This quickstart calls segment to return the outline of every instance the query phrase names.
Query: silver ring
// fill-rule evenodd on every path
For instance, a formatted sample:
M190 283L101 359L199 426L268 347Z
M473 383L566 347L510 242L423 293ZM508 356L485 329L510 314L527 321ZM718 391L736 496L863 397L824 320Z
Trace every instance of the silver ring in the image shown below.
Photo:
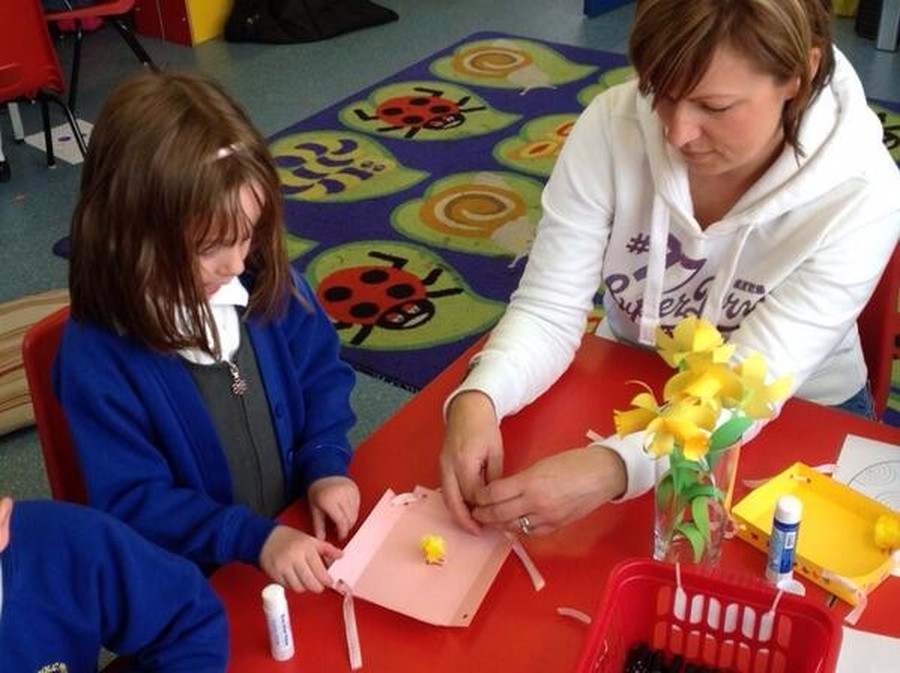
M523 515L524 516L519 517L518 522L521 533L527 537L530 533L531 529L531 524L527 516Z

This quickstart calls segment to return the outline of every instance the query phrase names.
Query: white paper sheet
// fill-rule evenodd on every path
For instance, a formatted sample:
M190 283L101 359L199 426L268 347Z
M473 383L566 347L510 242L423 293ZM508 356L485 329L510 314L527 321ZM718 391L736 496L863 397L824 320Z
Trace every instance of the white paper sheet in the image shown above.
M833 478L895 510L900 510L900 446L877 441L853 435L847 435L839 456Z
M900 639L875 634L851 628L844 626L842 641L836 669L836 673L883 673L900 670Z

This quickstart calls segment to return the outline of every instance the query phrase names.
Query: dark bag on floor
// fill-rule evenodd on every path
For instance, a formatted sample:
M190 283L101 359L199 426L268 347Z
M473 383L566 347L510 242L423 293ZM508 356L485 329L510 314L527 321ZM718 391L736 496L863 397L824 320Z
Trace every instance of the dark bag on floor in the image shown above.
M227 41L237 42L288 43L317 41L330 38L340 34L397 20L398 16L395 12L367 0L236 0L226 23L224 35Z

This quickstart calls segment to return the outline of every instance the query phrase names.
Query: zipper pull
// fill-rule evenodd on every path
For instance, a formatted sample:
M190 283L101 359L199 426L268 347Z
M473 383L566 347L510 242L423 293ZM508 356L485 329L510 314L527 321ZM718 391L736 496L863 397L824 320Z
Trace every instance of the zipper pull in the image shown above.
M247 391L248 385L246 379L243 378L236 364L230 361L225 361L232 379L231 389L233 394L237 396L242 396Z

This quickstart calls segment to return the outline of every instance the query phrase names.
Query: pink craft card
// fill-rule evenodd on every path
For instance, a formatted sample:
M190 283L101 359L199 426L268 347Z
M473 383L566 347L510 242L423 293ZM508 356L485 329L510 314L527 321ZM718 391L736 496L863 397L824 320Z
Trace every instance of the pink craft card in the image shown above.
M439 491L417 486L412 493L396 494L389 488L343 551L344 555L330 566L329 571L336 584L343 582L354 596L431 624L447 626L468 626L513 545L513 538L497 531L486 530L478 536L468 533L455 523ZM427 535L437 535L445 540L445 561L442 565L427 564L419 542Z

